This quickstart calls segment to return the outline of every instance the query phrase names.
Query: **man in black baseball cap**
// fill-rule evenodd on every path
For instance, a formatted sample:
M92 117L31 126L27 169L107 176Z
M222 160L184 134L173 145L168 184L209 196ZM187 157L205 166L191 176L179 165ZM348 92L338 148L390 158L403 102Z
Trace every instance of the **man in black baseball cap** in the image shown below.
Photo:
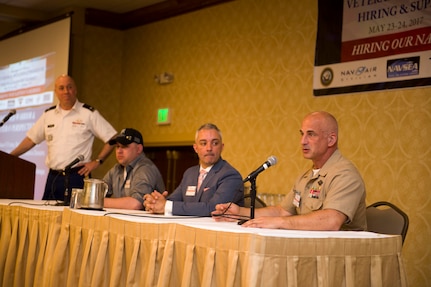
M111 145L116 145L114 144L119 143L123 145L128 145L133 142L139 144L143 145L143 138L140 132L132 128L126 128L121 131L119 135L109 141L110 146Z
M125 128L116 137L109 141L109 145L116 145L116 154L117 164L107 172L103 179L108 185L108 192L104 202L104 207L109 208L134 209L143 209L143 196L156 190L163 192L165 188L164 182L159 170L155 164L143 153L144 145L141 133L135 129L131 128Z

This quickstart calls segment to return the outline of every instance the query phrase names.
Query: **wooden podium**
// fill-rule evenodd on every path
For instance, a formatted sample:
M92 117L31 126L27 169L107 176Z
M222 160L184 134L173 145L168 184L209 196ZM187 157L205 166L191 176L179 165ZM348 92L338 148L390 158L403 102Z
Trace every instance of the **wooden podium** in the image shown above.
M35 176L36 164L32 163L4 152L0 151L0 198L17 199L33 199L34 197Z

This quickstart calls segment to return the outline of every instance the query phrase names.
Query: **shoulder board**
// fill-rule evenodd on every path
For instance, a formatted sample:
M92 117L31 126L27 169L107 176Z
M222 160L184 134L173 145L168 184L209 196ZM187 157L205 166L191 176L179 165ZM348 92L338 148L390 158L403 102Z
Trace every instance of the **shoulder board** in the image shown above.
M83 107L93 112L94 110L95 112L95 108L87 104L84 104Z
M56 108L55 104L54 106L52 106L48 108L43 112L46 112L52 110Z

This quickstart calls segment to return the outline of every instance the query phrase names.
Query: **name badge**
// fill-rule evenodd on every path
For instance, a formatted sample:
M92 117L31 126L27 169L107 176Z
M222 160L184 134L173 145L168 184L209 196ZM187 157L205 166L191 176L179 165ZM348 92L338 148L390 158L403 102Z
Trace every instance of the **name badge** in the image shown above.
M130 189L130 184L131 186L130 181L130 179L126 180L125 184L125 188L128 189Z
M184 195L189 196L195 196L196 194L196 186L188 186L186 192L186 194Z

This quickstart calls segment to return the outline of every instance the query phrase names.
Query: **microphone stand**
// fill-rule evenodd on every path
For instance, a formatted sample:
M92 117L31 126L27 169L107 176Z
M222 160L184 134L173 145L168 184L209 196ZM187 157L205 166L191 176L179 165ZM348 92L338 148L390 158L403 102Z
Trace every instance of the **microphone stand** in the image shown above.
M69 206L70 204L70 200L71 190L69 184L70 169L65 169L64 172L65 179L64 182L65 189L64 194L64 206Z
M255 204L257 191L256 188L256 182L257 174L256 176L249 179L250 183L251 183L250 194L250 219L255 219L254 218L255 214ZM242 225L244 223L249 220L245 219L238 221L238 225Z
M256 177L250 179L251 186L250 193L251 202L250 205L250 219L254 219L255 214L255 210L256 192L257 194L256 187Z

